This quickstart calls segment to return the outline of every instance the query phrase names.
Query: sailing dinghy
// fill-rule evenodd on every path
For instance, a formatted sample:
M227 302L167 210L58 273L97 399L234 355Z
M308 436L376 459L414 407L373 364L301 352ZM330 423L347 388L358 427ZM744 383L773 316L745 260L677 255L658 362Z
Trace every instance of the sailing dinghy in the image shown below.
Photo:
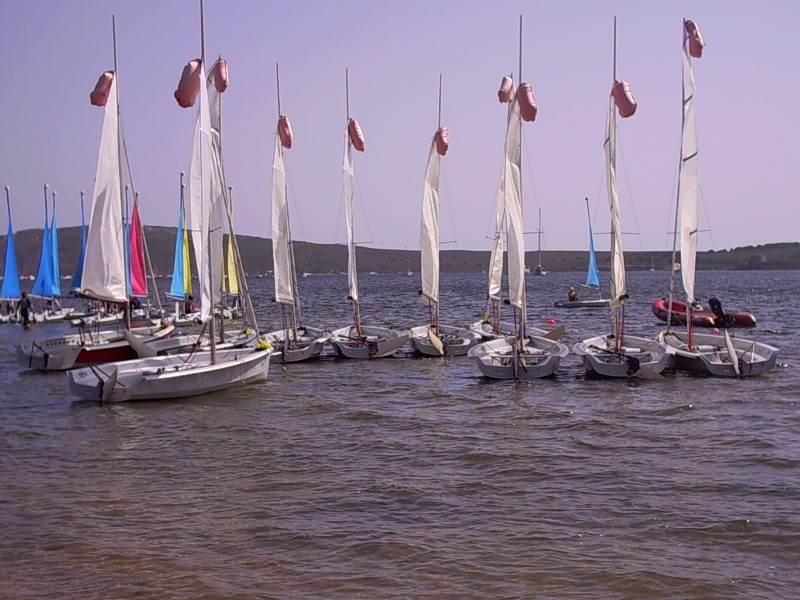
M78 295L101 302L121 304L127 310L129 300L126 288L126 272L122 212L119 112L117 74L115 70L105 72L98 83L103 91L99 99L94 91L91 96L92 102L105 108L89 226L87 236L87 249L79 288L75 290ZM16 347L17 362L25 368L45 371L70 369L81 365L137 358L139 354L126 337L126 331L143 344L171 336L174 326L168 325L121 330L100 330L85 326L76 334L23 343Z
M278 97L278 122L276 130L272 172L273 176L272 195L272 240L275 301L281 305L283 325L281 329L265 334L266 339L270 342L284 363L301 361L319 357L330 336L322 328L306 326L302 323L299 296L297 289L297 273L291 229L283 150L291 148L293 143L292 131L288 117L280 114L280 97Z
M586 280L582 287L589 289L595 290L599 298L591 299L580 299L555 302L554 306L558 308L587 308L608 307L610 300L601 298L599 275L593 237L591 221L591 214L589 208L589 200L585 197L587 211L589 234L589 250L587 274Z
M536 379L554 375L561 361L568 353L568 347L555 340L531 334L527 329L527 309L525 283L525 257L522 184L521 173L522 121L524 109L525 121L533 121L537 113L531 85L523 83L514 91L513 82L509 76L501 82L500 101L509 103L507 127L504 154L504 167L500 197L503 203L507 233L507 248L509 303L514 309L514 334L478 344L469 350L468 356L474 359L479 370L486 377L494 379ZM522 36L522 20L520 16L520 41ZM520 74L522 48L520 43Z
M348 275L349 293L347 300L352 304L354 324L334 330L331 334L330 341L339 357L355 359L367 359L387 357L392 355L408 342L408 333L378 326L367 326L362 323L360 316L354 228L353 197L355 178L352 157L352 147L359 151L364 151L364 138L358 122L349 116L349 99L347 122L344 135L344 161L343 165L345 213L348 249Z
M220 82L223 72L214 65L206 75L204 57L191 61L187 66L176 96L180 105L187 86L200 96L189 178L190 214L190 227L197 227L192 240L196 243L198 270L202 292L201 321L209 326L210 351L150 357L79 369L68 374L70 390L78 397L113 402L190 397L267 379L271 348L267 343L249 347L222 350L217 348L213 309L221 302L220 277L222 269L222 215L225 191L218 119L212 119L210 103L227 85L227 68L224 73L226 80ZM187 107L194 104L194 98L184 103Z
M716 317L715 325L721 330L721 334L695 334L692 315L695 302L695 275L698 220L699 179L698 174L698 152L694 104L695 90L691 58L701 58L704 44L697 25L692 20L683 20L683 108L681 154L679 173L676 224L676 232L680 238L680 271L686 299L686 331L680 331L669 328L659 334L659 340L669 345L674 351L671 366L681 371L716 377L745 377L762 375L774 367L779 350L771 345L733 336L733 318L725 314L719 301L713 297L709 302ZM674 282L673 271L670 286L670 304ZM668 315L667 323L672 322Z
M611 333L587 339L574 345L573 352L581 358L587 373L612 378L661 378L660 374L667 365L671 353L663 342L648 338L628 335L625 331L625 304L628 298L622 238L619 201L616 183L617 110L623 118L635 114L636 105L627 82L616 80L616 66L615 64L612 88L609 98L604 145L607 189L611 221L610 250L611 269L610 278L612 325ZM616 23L615 19L614 37L616 45Z
M441 126L441 115L438 128L431 141L425 175L421 223L421 280L422 288L419 293L419 298L429 309L431 323L411 328L409 332L409 339L415 352L423 356L464 355L482 338L479 334L467 328L441 324L439 320L439 246L440 242L439 219L439 185L441 165L441 157L445 155L449 146L447 129ZM441 103L441 78L440 80L440 105Z

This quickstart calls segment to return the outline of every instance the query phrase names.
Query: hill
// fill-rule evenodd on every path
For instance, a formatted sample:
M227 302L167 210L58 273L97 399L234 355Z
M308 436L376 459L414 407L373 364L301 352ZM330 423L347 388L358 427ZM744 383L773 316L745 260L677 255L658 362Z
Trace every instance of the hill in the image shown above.
M700 252L697 258L698 270L785 270L800 269L800 243L776 243L757 246L749 246L728 250ZM316 273L338 272L346 269L347 249L345 245L295 242L295 253L298 270ZM358 247L359 270L383 273L419 272L419 251L397 250ZM145 233L153 267L156 274L171 275L176 231L175 227L145 226ZM237 236L246 271L250 274L266 273L272 270L271 240L252 236ZM35 275L38 267L42 235L42 229L16 231L15 242L20 275ZM441 272L483 272L489 261L489 251L443 250L441 254ZM74 271L80 249L81 232L79 227L67 227L58 229L60 267L62 275L71 275ZM585 271L587 264L587 252L583 251L542 251L542 263L546 269L553 272L572 271ZM671 251L652 252L626 252L626 267L631 270L669 270L671 263ZM608 270L609 258L607 252L598 252L597 259L601 270ZM536 252L528 252L527 263L530 267L536 263ZM1 235L0 249L5 249L6 235Z

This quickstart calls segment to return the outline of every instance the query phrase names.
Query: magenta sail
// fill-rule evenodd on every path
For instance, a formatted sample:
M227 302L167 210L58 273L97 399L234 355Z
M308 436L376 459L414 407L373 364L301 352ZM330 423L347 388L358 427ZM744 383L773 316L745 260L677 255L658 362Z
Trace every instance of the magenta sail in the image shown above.
M143 245L141 230L141 226L137 201L133 206L130 237L130 267L131 295L136 296L147 296L148 292L147 287Z

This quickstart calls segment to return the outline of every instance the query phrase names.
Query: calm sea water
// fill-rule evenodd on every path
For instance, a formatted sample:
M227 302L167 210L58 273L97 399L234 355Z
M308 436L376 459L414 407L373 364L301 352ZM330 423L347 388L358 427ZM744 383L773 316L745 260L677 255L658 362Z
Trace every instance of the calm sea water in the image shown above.
M394 358L363 362L328 359L283 367L275 360L266 383L188 400L107 406L71 400L63 374L24 373L17 368L11 348L23 338L58 332L60 326L0 327L0 598L451 598L758 599L797 598L800 587L800 355L800 325L789 301L800 293L800 272L701 272L698 278L698 295L718 294L727 308L755 311L760 324L745 335L781 347L780 367L761 379L725 381L674 375L659 381L601 381L584 379L577 357L569 356L555 379L521 383L486 381L468 359ZM551 318L568 326L564 340L571 343L609 329L606 311L550 308L582 279L577 273L528 278L531 322L542 327ZM407 327L425 322L426 308L416 301L418 277L361 275L362 313L365 321ZM342 326L349 320L345 276L312 276L300 282L308 324ZM485 275L445 275L442 282L443 322L468 323L482 314ZM654 334L660 329L648 305L667 288L666 273L630 273L629 332ZM277 324L277 309L268 303L272 279L250 280L262 320Z

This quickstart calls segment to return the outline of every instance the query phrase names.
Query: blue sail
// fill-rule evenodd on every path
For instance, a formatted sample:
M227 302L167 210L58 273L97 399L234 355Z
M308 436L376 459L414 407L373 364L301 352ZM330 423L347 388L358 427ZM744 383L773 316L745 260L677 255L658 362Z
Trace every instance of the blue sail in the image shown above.
M183 210L181 210L179 216L178 226L176 238L173 271L172 281L169 296L178 299L183 299L187 292L185 288L184 253L184 239L185 235Z
M51 276L49 281L50 285L48 296L57 297L61 297L60 278L60 269L57 226L55 200L54 196L53 207L53 213L50 228L50 246L49 244Z
M586 281L584 285L592 287L599 287L599 276L594 245L592 228L588 205L588 199L587 202L587 214L589 217L589 261Z
M50 247L51 238L49 230L49 218L46 195L47 189L45 186L45 216L39 265L37 273L32 290L32 295L43 297L48 296L52 286L51 280L52 274Z
M81 221L82 241L80 255L72 282L70 288L71 293L74 293L81 288L82 277L83 273L83 265L85 257L86 247L86 229L84 213L83 191L81 194Z
M18 268L16 258L15 246L11 216L10 205L10 201L8 195L8 188L6 188L8 215L8 222L6 252L3 283L0 292L0 298L7 300L16 299L20 297L20 290Z

